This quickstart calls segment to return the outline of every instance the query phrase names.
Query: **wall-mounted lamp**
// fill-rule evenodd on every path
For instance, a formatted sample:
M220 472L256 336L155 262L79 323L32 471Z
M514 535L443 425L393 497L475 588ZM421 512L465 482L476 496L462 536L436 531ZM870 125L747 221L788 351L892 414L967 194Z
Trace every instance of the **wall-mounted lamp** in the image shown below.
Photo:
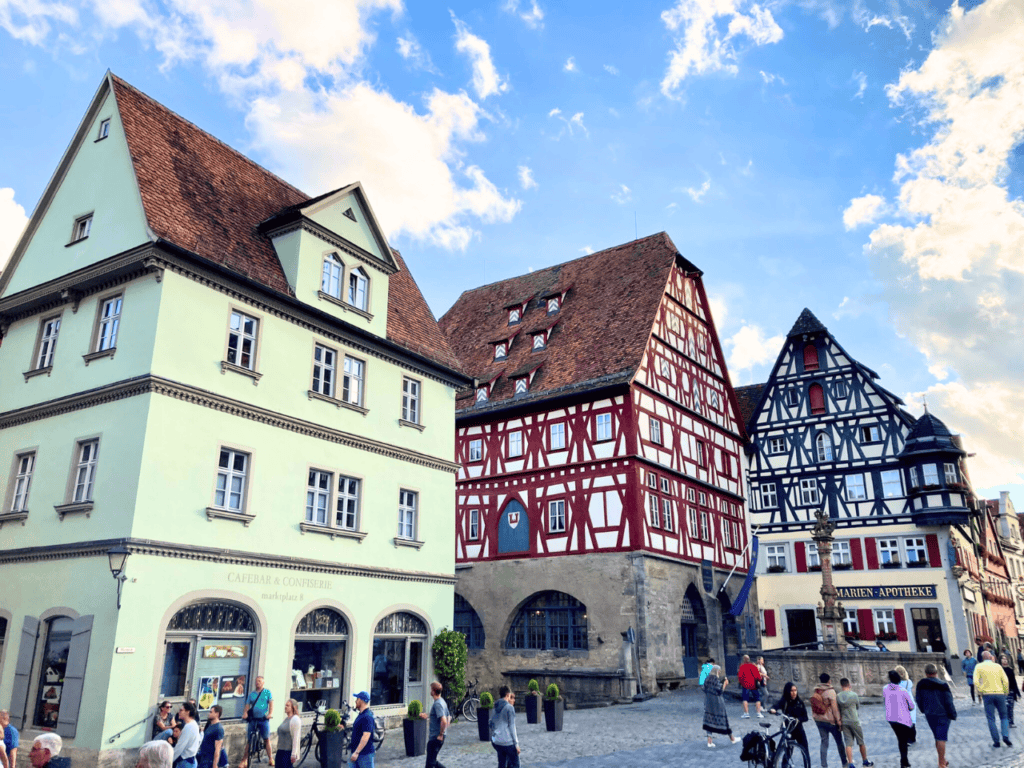
M121 605L121 594L123 583L128 579L124 574L127 559L131 554L129 550L122 545L118 545L108 551L108 557L110 570L117 583L117 608L120 609Z

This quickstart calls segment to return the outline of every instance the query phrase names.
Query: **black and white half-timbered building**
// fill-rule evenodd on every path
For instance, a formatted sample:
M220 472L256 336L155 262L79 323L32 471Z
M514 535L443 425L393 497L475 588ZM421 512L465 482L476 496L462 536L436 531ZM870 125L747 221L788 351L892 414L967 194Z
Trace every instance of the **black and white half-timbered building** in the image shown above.
M792 326L767 383L736 388L748 431L747 476L751 525L762 546L757 567L763 643L765 650L813 642L821 637L815 609L819 599L820 562L810 534L816 510L825 509L836 524L832 556L834 578L845 612L846 635L872 644L879 639L893 650L958 652L975 641L983 596L953 574L953 565L967 566L972 552L975 501L964 466L965 450L939 419L928 413L914 419L901 399L881 386L877 373L852 357L807 308Z

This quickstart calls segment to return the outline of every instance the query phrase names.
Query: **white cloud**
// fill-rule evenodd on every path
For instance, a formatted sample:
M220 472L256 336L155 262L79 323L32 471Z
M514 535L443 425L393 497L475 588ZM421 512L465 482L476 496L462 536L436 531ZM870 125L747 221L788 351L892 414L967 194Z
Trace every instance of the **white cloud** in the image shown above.
M52 28L52 24L75 25L78 20L78 15L73 3L51 2L44 0L3 0L0 4L0 27L13 37L26 43L39 46L46 40Z
M586 255L593 254L595 252L592 246L586 245L579 249L580 252Z
M727 363L729 370L735 372L737 379L738 384L740 373L746 371L747 375L756 366L773 364L780 352L785 341L785 335L767 337L761 326L744 322L740 329L730 337L724 340L724 346L728 351ZM723 322L715 316L716 327L721 327Z
M724 328L728 315L728 305L725 297L721 295L713 294L708 296L709 306L716 329Z
M699 188L688 187L684 190L695 203L700 203L702 199L709 190L711 185L711 179L707 178Z
M760 70L760 74L765 84L770 84L778 80L783 86L787 83L782 76L770 73Z
M415 68L435 73L438 73L432 62L428 52L424 50L415 36L411 32L407 32L405 36L397 38L397 50L399 54Z
M521 187L525 190L538 187L538 183L534 180L532 169L521 164L518 168L518 175Z
M858 89L852 98L853 99L862 98L867 88L867 77L865 72L854 71L851 77L851 82L857 83Z
M878 26L890 29L898 26L908 41L910 40L914 27L913 23L906 16L899 13L898 3L893 0L890 4L891 12L888 16L874 13L868 10L863 0L855 0L851 13L854 22L861 26L866 32L870 32L872 28Z
M467 55L471 62L473 70L473 86L480 100L492 95L502 93L508 90L508 83L500 77L491 57L490 46L486 41L470 32L466 24L456 17L452 11L451 16L456 28L456 50Z
M560 109L556 107L549 111L548 116L550 118L561 114L561 110Z
M22 206L15 201L15 194L13 188L0 188L0 272L2 272L28 221L25 210Z
M630 188L624 184L619 184L619 190L611 195L612 200L621 205L630 202L632 198Z
M569 118L564 117L559 108L554 108L549 112L548 117L554 117L564 123L566 127L556 136L552 138L559 139L567 132L570 136L574 135L577 130L582 131L585 135L589 136L589 132L583 122L584 112L579 112L575 113Z
M530 8L526 10L521 10L519 0L508 0L505 6L505 10L516 15L527 24L530 28L537 29L543 27L544 12L538 5L536 0L531 1Z
M571 72L576 72L577 68L574 57L570 56L563 67L564 71Z
M613 65L604 64L603 67L608 73L614 76L618 76L619 72L618 68Z
M846 230L850 231L863 224L872 224L885 212L885 201L880 195L868 194L857 198L853 199L843 214L843 222Z
M670 98L679 98L682 85L687 76L722 71L734 74L738 71L736 43L741 36L756 46L779 42L783 36L783 31L775 21L770 9L748 0L678 0L676 6L661 13L661 17L665 25L674 36L675 49L670 52L668 69L661 83L661 93Z

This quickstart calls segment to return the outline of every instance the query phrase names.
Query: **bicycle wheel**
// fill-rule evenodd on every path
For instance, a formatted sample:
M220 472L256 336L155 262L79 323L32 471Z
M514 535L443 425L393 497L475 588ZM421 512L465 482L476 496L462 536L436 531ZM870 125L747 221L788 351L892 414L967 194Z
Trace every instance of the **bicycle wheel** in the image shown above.
M301 765L306 760L311 748L314 735L314 731L312 729L300 740L299 757L298 765Z
M810 768L810 759L806 749L800 744L794 741L790 741L779 747L776 752L773 764L773 768Z
M256 729L251 732L249 742L249 763L250 765L255 762L262 762L263 741L260 737L258 729Z
M479 704L479 698L470 698L465 701L462 707L462 712L467 719L474 722L477 722L477 711Z
M318 737L314 752L314 756L317 763L322 766L324 765L323 750L323 743Z

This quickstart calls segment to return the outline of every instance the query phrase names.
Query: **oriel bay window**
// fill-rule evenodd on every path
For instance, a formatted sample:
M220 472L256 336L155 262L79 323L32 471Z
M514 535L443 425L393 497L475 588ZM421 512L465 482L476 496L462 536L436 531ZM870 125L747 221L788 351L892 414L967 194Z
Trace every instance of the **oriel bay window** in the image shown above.
M291 669L292 689L291 697L299 702L301 711L311 711L320 699L325 700L329 708L339 708L342 701L347 701L347 695L342 686L345 678L346 650L350 627L344 616L332 608L323 607L314 609L303 617L296 628L293 660Z
M427 626L421 618L409 612L397 612L384 617L376 626L373 640L372 659L371 706L402 705L414 699L423 702L425 697L424 648L428 638Z
M553 591L546 591L535 595L520 610L509 631L506 641L506 648L512 650L588 650L588 627L586 606L574 597L564 593Z

